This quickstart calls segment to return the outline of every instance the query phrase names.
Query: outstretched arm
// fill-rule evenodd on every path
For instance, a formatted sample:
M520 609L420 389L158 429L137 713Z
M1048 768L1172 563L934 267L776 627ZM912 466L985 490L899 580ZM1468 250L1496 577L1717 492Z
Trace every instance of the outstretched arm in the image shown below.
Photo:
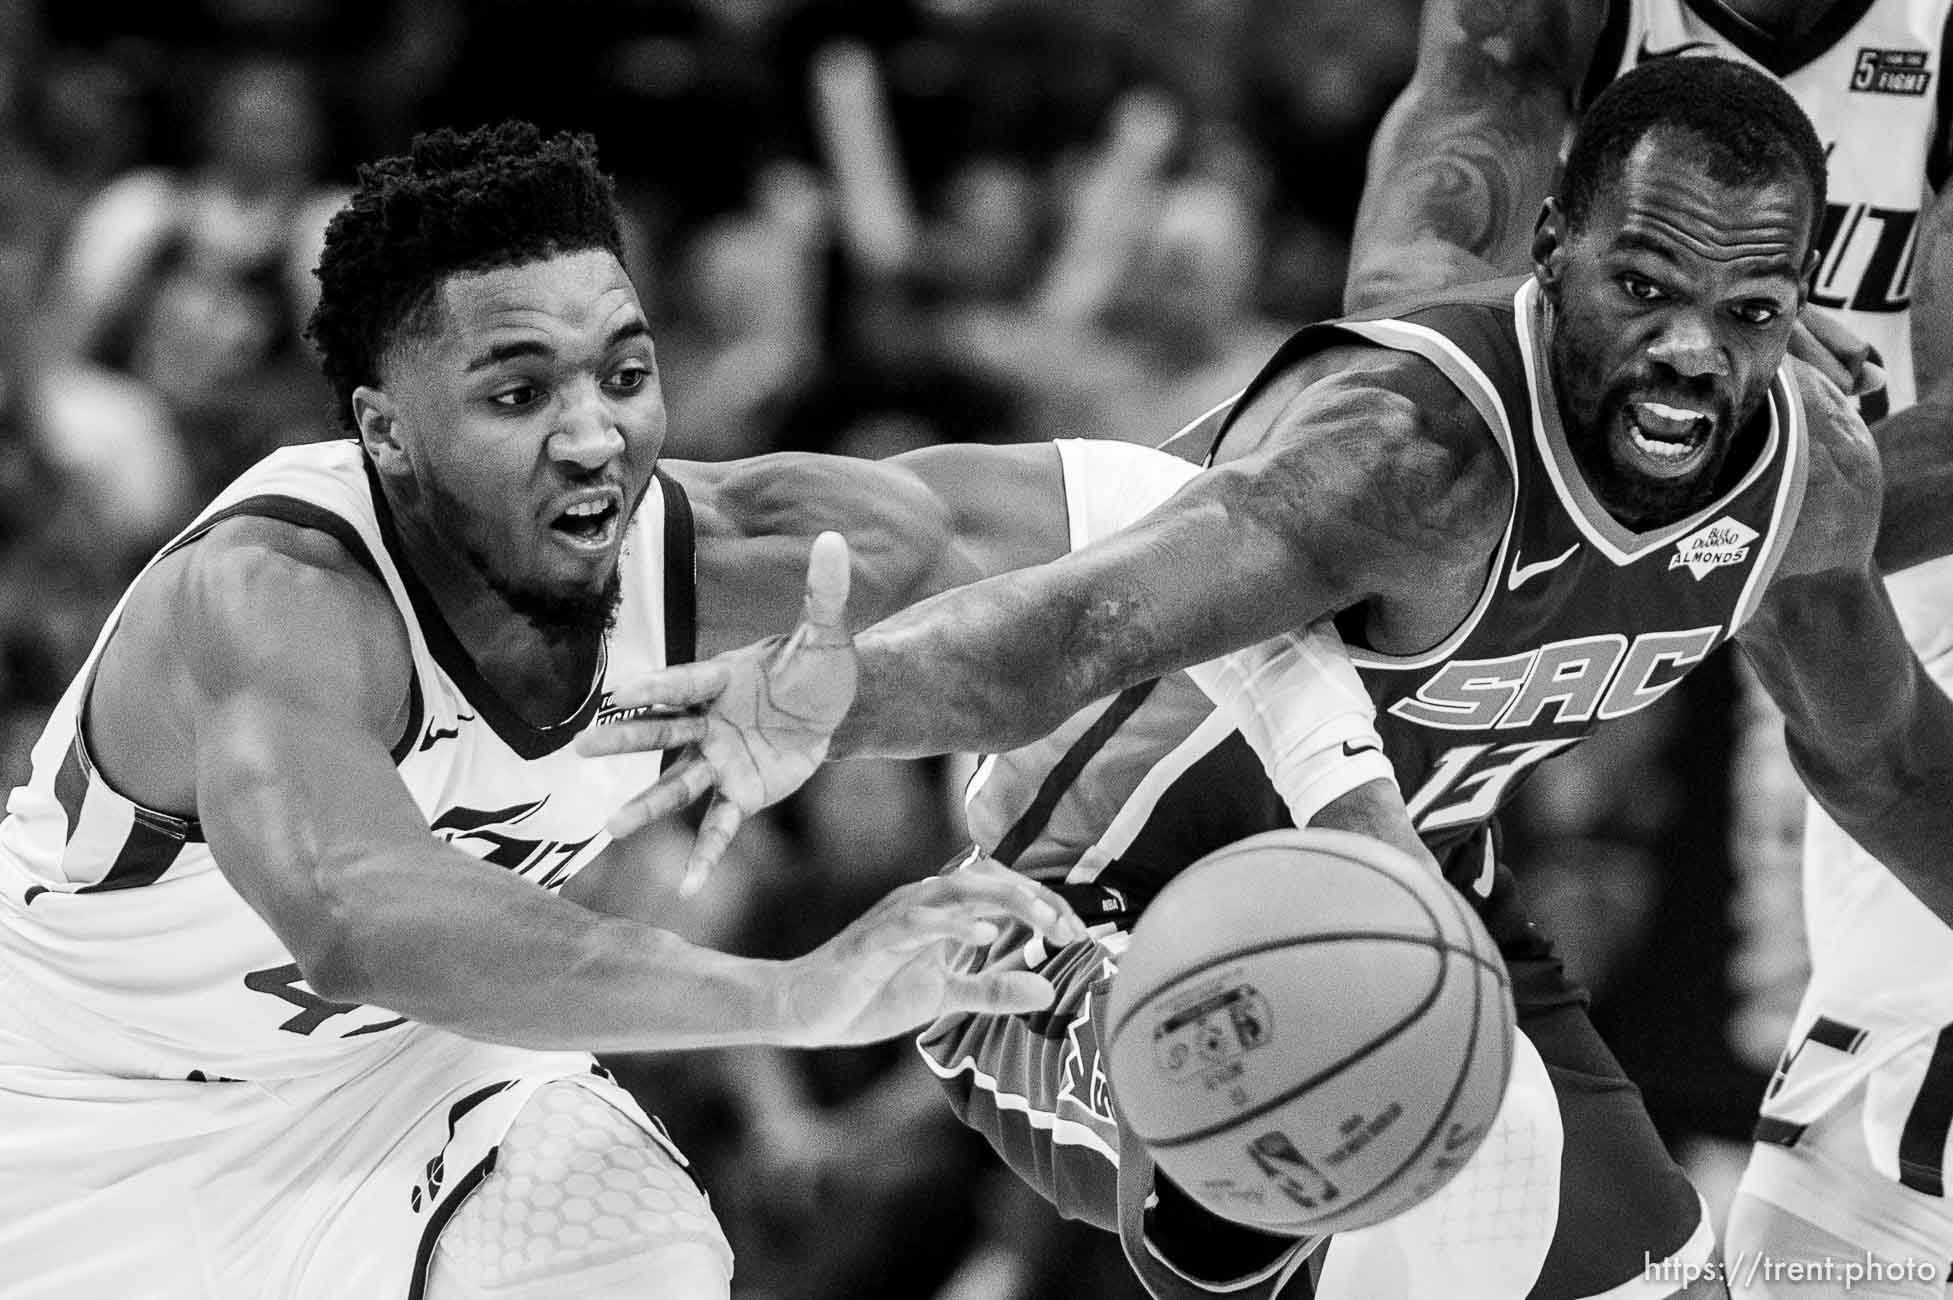
M1416 293L1515 273L1526 268L1533 221L1552 188L1562 144L1573 118L1575 100L1606 14L1608 0L1426 0L1416 72L1373 137L1367 182L1355 228L1344 307L1353 312Z
M1193 479L1164 505L1124 531L1056 561L946 593L887 620L858 637L861 689L836 741L836 753L916 754L1009 749L1043 735L1084 705L1144 680L1228 654L1359 604L1371 605L1372 618L1418 600L1434 584L1436 601L1449 602L1452 576L1481 574L1509 487L1496 445L1463 398L1428 364L1408 356L1349 349L1312 361L1318 381L1271 384L1242 412L1215 468Z
M1797 536L1757 614L1739 634L1739 643L1784 714L1791 755L1812 793L1834 819L1940 917L1953 923L1953 870L1948 869L1947 846L1953 843L1953 702L1933 684L1908 645L1873 565L1872 549L1882 483L1878 458L1859 418L1834 387L1806 382L1805 398L1816 433L1811 480Z
M1953 552L1953 332L1945 327L1953 308L1953 194L1942 192L1923 215L1917 240L1910 316L1917 403L1880 421L1872 430L1885 471L1884 508L1875 555L1881 572L1891 573Z
M761 639L792 623L797 615L809 544L824 531L845 535L852 560L850 616L858 624L870 623L927 596L977 579L1054 558L1067 550L1065 498L1058 456L1050 444L1002 446L953 444L919 450L881 461L826 455L783 453L726 462L667 462L661 467L686 489L696 516L701 651L710 655Z
M147 580L172 582L176 626L196 629L194 650L178 650L158 686L191 738L196 804L212 852L228 880L287 946L314 992L337 1003L372 1005L465 1035L538 1048L638 1050L744 1042L819 1044L889 1036L940 1014L942 1002L1045 1004L1049 993L1020 978L982 989L947 967L942 941L968 942L1008 916L1063 935L1078 925L1054 895L1020 887L1001 868L946 890L943 878L898 890L831 942L794 962L760 962L703 949L646 925L593 912L436 840L388 754L412 669L398 616L384 590L324 536L266 520L228 523Z

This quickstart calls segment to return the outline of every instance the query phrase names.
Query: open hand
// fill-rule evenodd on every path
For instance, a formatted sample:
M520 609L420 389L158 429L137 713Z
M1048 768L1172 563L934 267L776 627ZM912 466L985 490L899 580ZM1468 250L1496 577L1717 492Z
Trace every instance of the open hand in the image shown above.
M867 1043L891 1037L955 1012L1023 1013L1048 1008L1056 993L1049 980L1026 969L991 967L977 973L967 972L966 946L989 944L1000 932L998 921L1022 921L1054 948L1086 939L1086 927L1062 898L1046 887L987 858L977 858L955 870L896 888L823 946L787 965L786 992L790 1042L805 1047Z
M612 694L611 707L643 711L630 719L588 729L575 742L580 754L599 755L691 746L650 788L626 802L606 823L611 834L620 838L713 792L687 866L683 893L694 893L746 817L793 792L817 769L855 694L858 666L846 619L850 561L847 545L838 533L822 533L811 547L802 620L789 636L771 638L701 663L656 670Z

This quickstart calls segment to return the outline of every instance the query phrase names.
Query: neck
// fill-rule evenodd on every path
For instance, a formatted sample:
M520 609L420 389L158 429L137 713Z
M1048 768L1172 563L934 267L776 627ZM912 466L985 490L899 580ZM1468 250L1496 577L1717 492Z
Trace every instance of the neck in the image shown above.
M403 565L410 569L481 676L514 712L534 726L550 726L573 714L587 696L601 660L603 633L593 628L568 634L544 632L511 606L458 549L388 491Z

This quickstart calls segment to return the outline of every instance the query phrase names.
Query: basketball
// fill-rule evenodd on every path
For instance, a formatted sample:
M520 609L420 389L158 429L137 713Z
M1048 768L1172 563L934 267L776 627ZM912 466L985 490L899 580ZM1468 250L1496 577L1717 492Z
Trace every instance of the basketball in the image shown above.
M1201 1205L1229 1220L1294 1236L1348 1230L1384 1221L1430 1196L1469 1158L1488 1131L1505 1094L1516 1023L1504 963L1468 902L1427 866L1377 840L1337 830L1288 830L1256 835L1208 855L1171 881L1140 917L1113 982L1108 1013L1108 1077L1123 1118L1167 1174Z

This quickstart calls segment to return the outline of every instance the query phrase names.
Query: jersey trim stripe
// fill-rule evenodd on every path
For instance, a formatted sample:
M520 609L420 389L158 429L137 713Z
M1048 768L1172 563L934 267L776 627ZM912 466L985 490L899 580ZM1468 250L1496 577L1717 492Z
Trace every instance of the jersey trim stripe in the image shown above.
M183 822L178 819L165 820L139 806L134 808L128 832L108 871L98 881L76 888L75 894L100 893L145 886L154 883L174 864L187 839Z
M1117 696L1048 773L1029 806L1000 840L992 857L1009 867L1044 830L1059 803L1089 762L1151 694L1160 682L1157 678L1128 688Z
M64 844L71 841L78 827L88 787L87 764L81 751L80 732L77 726L76 734L68 745L54 782L55 797L66 818Z
M1066 877L1068 883L1089 883L1131 849L1155 820L1159 804L1172 786L1197 764L1237 732L1227 713L1217 708L1207 714L1193 732L1150 767L1098 840L1084 853Z
M1875 0L1843 0L1824 12L1822 17L1808 30L1782 39L1751 23L1725 5L1712 0L1708 3L1691 3L1687 7L1708 26L1780 81L1829 51L1871 9Z
M212 514L177 538L159 553L158 559L176 552L202 537L219 524L238 517L268 518L328 534L341 544L364 569L384 581L379 565L355 527L338 514L308 501L286 495L269 493L248 497Z
M1777 424L1784 434L1784 467L1780 479L1765 551L1758 556L1729 619L1727 637L1733 637L1756 610L1787 549L1801 509L1808 477L1809 445L1801 398L1788 376L1781 371L1773 383L1770 399L1779 412Z
M1906 1119L1899 1142L1898 1157L1901 1184L1927 1195L1944 1197L1944 1164L1948 1135L1953 1129L1953 1025L1940 1029L1915 1102Z
M693 513L683 487L661 472L656 475L664 505L664 612L665 658L668 666L692 662L697 655L697 617L695 525Z
M1937 195L1945 185L1953 168L1953 156L1949 156L1949 150L1953 150L1953 79L1949 79L1944 63L1946 52L1953 47L1953 8L1949 8L1937 50L1937 55L1941 65L1937 73L1939 80L1933 129L1927 153L1927 179L1931 192Z

